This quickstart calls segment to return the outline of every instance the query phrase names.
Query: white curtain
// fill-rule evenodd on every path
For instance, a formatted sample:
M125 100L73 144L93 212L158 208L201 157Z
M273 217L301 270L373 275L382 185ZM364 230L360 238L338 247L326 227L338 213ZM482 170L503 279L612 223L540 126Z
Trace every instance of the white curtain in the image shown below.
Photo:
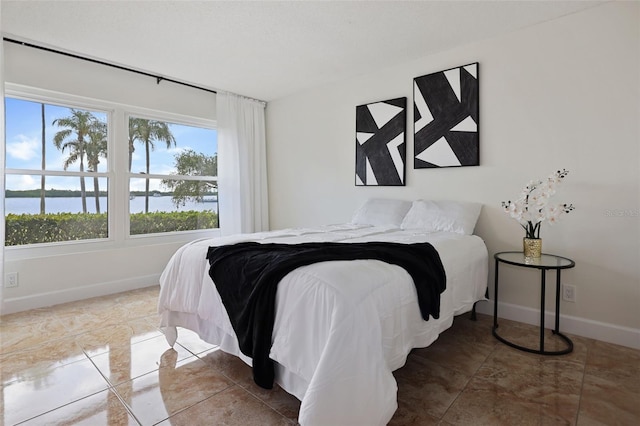
M220 228L222 235L257 232L268 230L268 206L265 127L265 103L233 94L219 91L217 95L218 161L218 191Z

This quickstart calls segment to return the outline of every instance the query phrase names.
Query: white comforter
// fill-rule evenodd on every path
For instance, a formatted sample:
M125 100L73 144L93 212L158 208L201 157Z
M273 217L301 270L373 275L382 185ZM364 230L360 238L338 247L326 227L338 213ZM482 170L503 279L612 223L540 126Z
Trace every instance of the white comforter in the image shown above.
M421 319L414 284L408 273L400 267L373 260L337 261L319 263L299 268L287 275L279 284L271 356L276 362L276 381L286 390L302 400L298 421L303 425L382 425L388 422L397 408L397 387L392 371L403 366L411 349L430 345L441 332L451 326L454 316L470 310L474 302L483 299L487 281L488 255L483 241L478 237L447 233L424 233L388 228L346 224L310 229L294 229L195 241L180 248L171 259L161 277L161 289L158 306L162 327L185 327L195 331L205 340L251 364L251 359L240 353L230 321L208 272L208 263L205 258L208 247L245 241L295 243L317 241L361 242L365 241L430 242L438 250L447 275L447 289L441 296L440 319Z

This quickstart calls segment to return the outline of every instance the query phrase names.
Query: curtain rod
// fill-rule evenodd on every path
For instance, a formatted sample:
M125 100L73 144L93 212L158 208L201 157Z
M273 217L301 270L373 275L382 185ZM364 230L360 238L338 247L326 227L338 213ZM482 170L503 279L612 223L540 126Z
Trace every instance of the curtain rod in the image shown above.
M155 78L158 85L161 81L165 81L212 93L217 93L215 90L209 89L184 82L156 75L142 71L126 67L103 61L74 54L46 47L18 40L12 39L7 37L3 37L4 41L21 45L61 55L94 63L111 67L118 69L135 73L150 77Z

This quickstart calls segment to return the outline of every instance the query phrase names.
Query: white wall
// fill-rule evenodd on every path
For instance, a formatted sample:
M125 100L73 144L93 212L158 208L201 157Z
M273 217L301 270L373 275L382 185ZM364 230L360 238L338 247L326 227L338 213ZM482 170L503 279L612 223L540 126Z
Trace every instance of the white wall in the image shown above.
M206 234L197 232L168 237L143 237L116 241L95 243L63 244L54 250L40 247L28 248L5 248L4 272L18 272L19 287L2 289L2 314L158 284L158 279L170 256L185 242ZM21 85L79 96L135 106L158 111L211 120L215 120L215 94L166 82L156 83L155 79L116 69L5 42L4 47L5 82L12 88ZM116 143L128 144L127 135L121 135ZM0 224L4 231L4 220ZM114 120L124 120L123 116Z
M571 172L554 199L573 203L577 209L553 227L542 227L543 251L571 257L577 266L563 273L563 281L577 286L577 302L561 304L566 331L640 347L640 94L640 4L633 2L614 2L496 38L477 42L404 64L389 64L388 68L271 102L267 109L267 130L271 228L278 228L348 221L356 208L368 197L454 199L475 201L485 204L476 231L485 240L490 252L521 249L522 228L500 210L500 201L516 198L524 184L533 178L542 178L561 167ZM413 170L412 82L414 77L476 61L480 62L480 167ZM407 185L403 187L354 187L355 129L355 106L393 98L408 97L407 152ZM539 306L539 273L508 267L501 269L501 302L512 317L527 321ZM491 258L490 284L493 288L493 262ZM624 337L614 339L605 335L617 333Z

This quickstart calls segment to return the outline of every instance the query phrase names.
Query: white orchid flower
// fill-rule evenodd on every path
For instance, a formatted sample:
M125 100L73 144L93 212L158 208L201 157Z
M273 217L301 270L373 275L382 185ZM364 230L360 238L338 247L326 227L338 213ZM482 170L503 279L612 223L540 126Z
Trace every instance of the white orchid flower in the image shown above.
M526 231L528 237L535 238L539 238L540 223L546 221L553 225L564 214L574 210L574 206L570 204L547 205L550 199L556 192L557 187L569 173L565 168L552 173L546 180L533 180L529 181L522 191L518 199L513 202L510 201L501 203L505 212L520 223Z

